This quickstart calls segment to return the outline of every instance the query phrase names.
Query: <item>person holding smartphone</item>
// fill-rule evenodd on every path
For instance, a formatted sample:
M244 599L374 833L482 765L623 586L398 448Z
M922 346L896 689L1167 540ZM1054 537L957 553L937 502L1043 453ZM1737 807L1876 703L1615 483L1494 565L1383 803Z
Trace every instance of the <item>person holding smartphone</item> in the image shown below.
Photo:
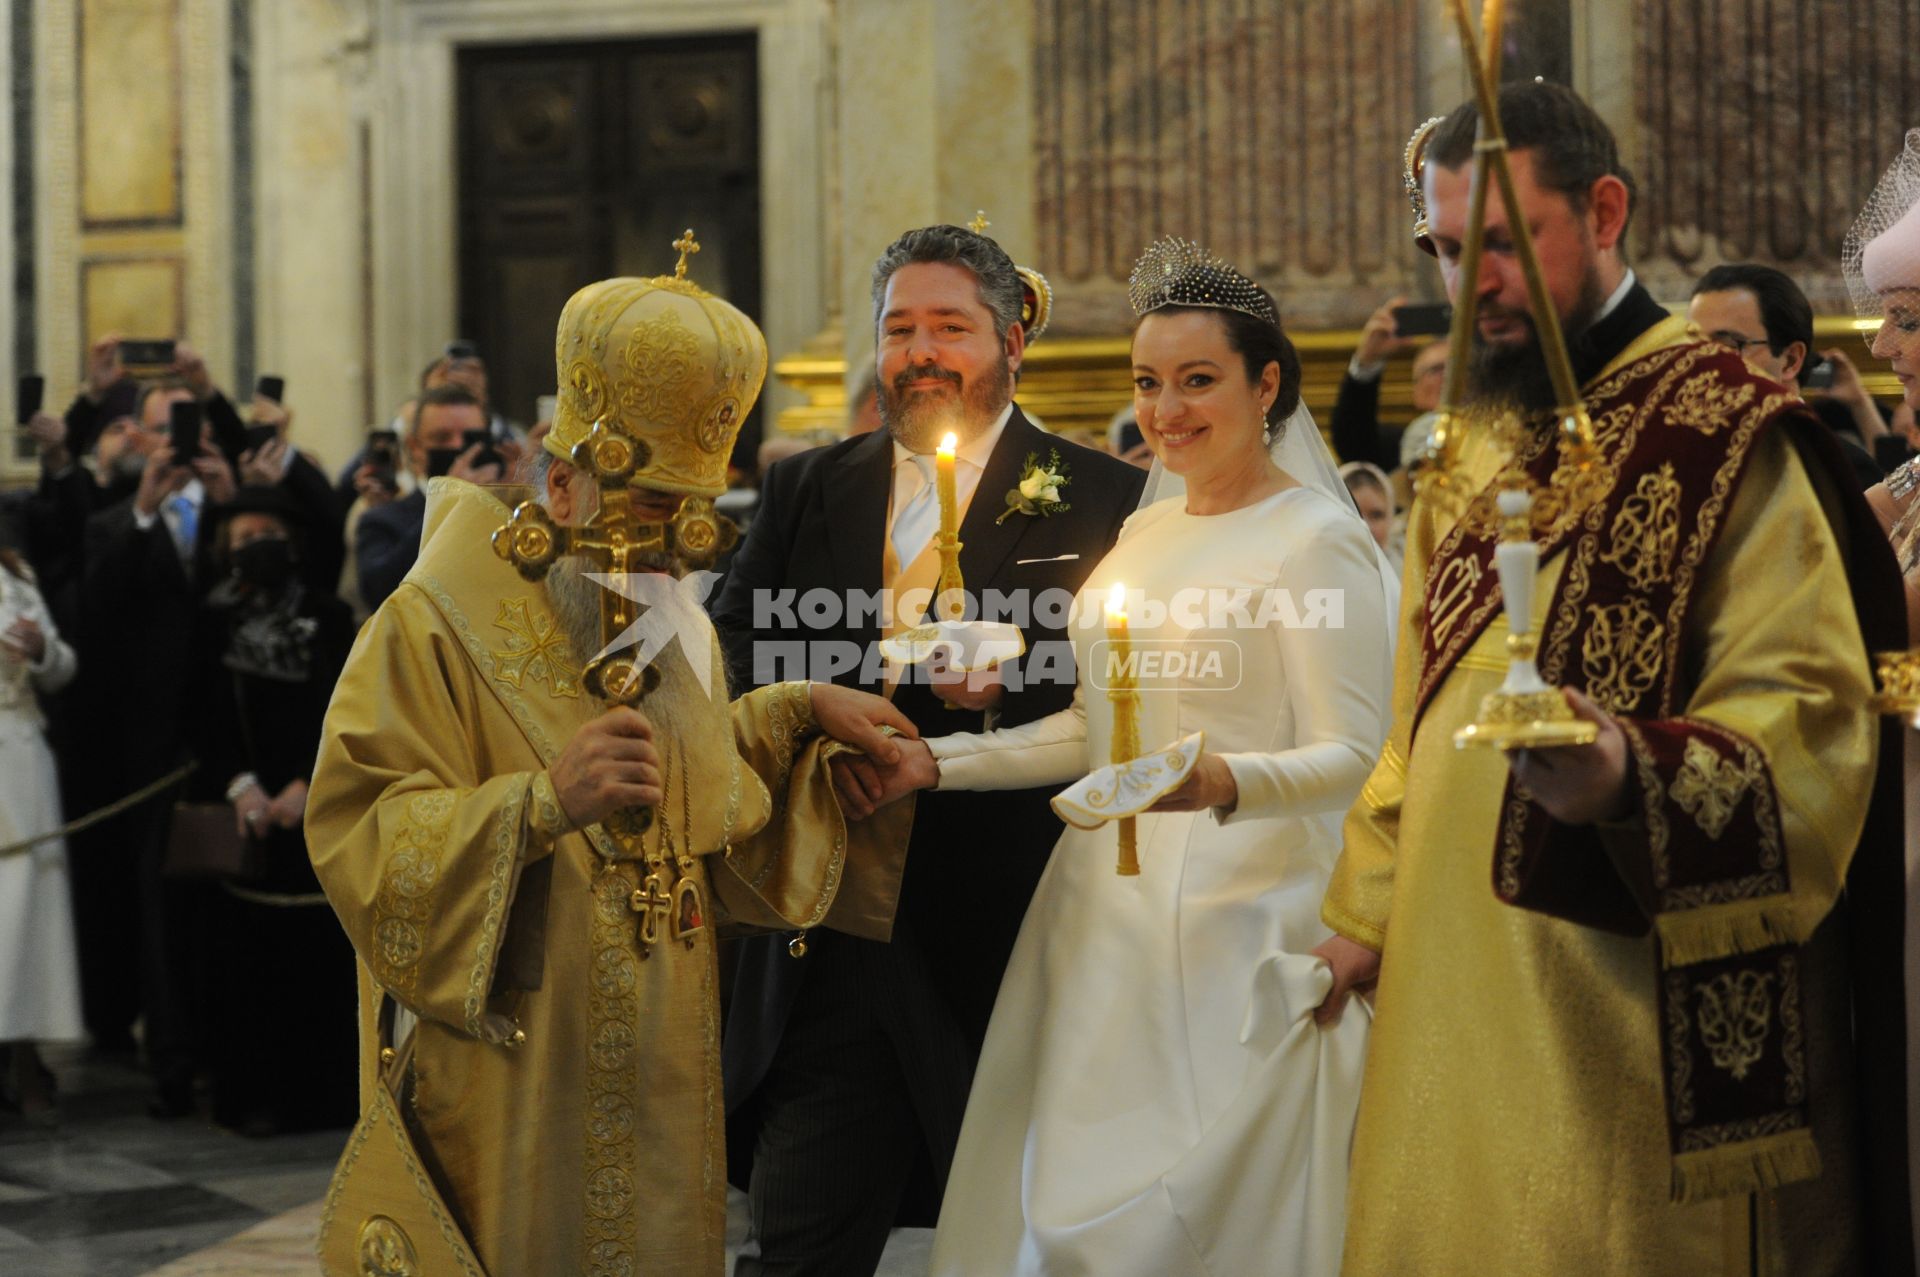
M1391 473L1409 461L1414 448L1425 443L1433 411L1438 407L1444 387L1447 361L1447 343L1436 335L1417 335L1404 329L1433 327L1446 307L1410 307L1405 296L1395 297L1375 311L1363 328L1361 341L1344 374L1329 426L1335 451L1345 461L1367 461ZM1421 415L1404 429L1380 425L1378 418L1380 386L1389 358L1414 350L1412 403Z
M133 496L94 514L86 526L81 605L81 678L77 680L75 713L82 722L111 722L114 730L95 733L88 746L88 770L102 802L138 790L176 770L188 757L189 682L204 590L209 582L203 539L210 512L237 491L232 466L213 441L197 392L183 380L167 379L143 389L127 449L143 458ZM197 1040L194 984L204 924L201 895L161 876L174 793L164 792L88 832L73 856L83 989L90 1029L103 1043L129 1042L127 1028L136 1016L144 1021L143 1046L157 1087L151 1111L158 1117L180 1117L192 1112Z
M499 483L504 478L504 460L482 456L492 450L484 439L468 439L469 432L486 433L486 420L480 400L467 387L445 383L421 394L402 454L417 483L411 494L367 508L355 527L353 546L356 580L362 605L370 612L377 609L407 573L417 557L426 504L426 483L433 477L447 475L481 485Z

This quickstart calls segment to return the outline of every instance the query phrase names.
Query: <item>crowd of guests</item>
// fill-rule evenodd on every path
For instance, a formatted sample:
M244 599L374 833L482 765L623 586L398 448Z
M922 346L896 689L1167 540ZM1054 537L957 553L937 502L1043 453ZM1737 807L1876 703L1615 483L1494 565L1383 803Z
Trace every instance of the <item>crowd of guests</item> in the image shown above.
M91 347L85 386L61 415L37 413L21 427L39 449L39 480L0 507L0 764L0 911L11 923L0 937L0 1043L7 1044L6 1104L49 1121L57 1103L35 1043L85 1038L100 1055L140 1061L154 1081L153 1114L176 1118L207 1105L216 1121L255 1134L350 1125L356 1110L355 1005L351 950L313 876L302 832L307 784L324 713L358 625L404 577L418 541L426 478L438 472L493 483L524 453L527 432L490 412L483 361L454 347L427 367L417 393L337 478L300 446L290 406L264 392L239 405L213 381L199 352L179 343L168 366L128 369L112 336Z
M1803 290L1786 274L1766 265L1745 263L1714 266L1694 284L1685 315L1704 336L1737 352L1776 381L1796 387L1838 441L1865 492L1920 451L1920 432L1912 409L1897 397L1884 406L1873 398L1848 353L1838 348L1817 351L1813 307ZM1349 489L1380 544L1398 561L1415 480L1427 459L1448 370L1448 339L1400 332L1401 317L1413 314L1403 296L1390 299L1370 316L1341 381L1328 430ZM1381 421L1381 388L1390 360L1409 357L1413 419L1403 426Z
M355 1111L354 997L349 948L312 875L301 830L308 776L324 710L357 626L399 585L417 555L429 478L443 474L484 484L523 479L547 420L525 429L496 410L480 354L458 341L425 367L415 394L332 476L301 446L289 405L262 393L238 403L213 381L201 355L182 343L169 367L128 370L111 336L89 349L85 386L61 416L39 412L21 426L39 450L39 481L0 502L0 884L0 1097L13 1110L50 1118L56 1101L34 1043L87 1038L95 1051L141 1062L154 1079L153 1113L171 1117L197 1111L202 1086L216 1120L257 1133L350 1123ZM1726 265L1701 277L1687 311L1702 333L1803 392L1841 443L1865 490L1914 454L1920 441L1910 409L1877 405L1844 351L1816 352L1812 306L1789 277L1763 265ZM1349 490L1380 544L1394 559L1447 374L1446 340L1401 333L1404 298L1394 298L1367 320L1327 425ZM833 438L771 434L717 506L744 525L754 514L756 472ZM1085 442L1144 468L1153 460L1129 408ZM1390 361L1411 356L1413 422L1382 423L1379 394ZM854 379L844 434L878 427L872 371ZM224 860L181 845L215 809L234 831ZM200 421L195 447L183 452L181 419ZM60 839L63 816L93 822Z

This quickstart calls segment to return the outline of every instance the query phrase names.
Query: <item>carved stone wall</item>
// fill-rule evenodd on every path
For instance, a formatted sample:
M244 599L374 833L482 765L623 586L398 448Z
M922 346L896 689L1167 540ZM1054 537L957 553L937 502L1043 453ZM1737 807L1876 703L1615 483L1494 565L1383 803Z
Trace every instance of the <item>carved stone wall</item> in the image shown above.
M1905 130L1920 122L1920 6L1906 0L1634 0L1635 116L1641 201L1633 244L1641 271L1662 298L1684 298L1690 281L1720 261L1756 260L1779 266L1795 277L1823 313L1847 309L1838 262L1842 241L1861 203L1899 149Z
M1128 324L1123 282L1143 245L1166 233L1193 238L1282 291L1288 321L1306 326L1359 322L1387 294L1416 280L1400 177L1405 140L1416 122L1416 4L1411 0L1347 0L1331 5L1292 0L1035 0L1034 95L1036 261L1057 285L1057 324L1067 332L1115 332Z

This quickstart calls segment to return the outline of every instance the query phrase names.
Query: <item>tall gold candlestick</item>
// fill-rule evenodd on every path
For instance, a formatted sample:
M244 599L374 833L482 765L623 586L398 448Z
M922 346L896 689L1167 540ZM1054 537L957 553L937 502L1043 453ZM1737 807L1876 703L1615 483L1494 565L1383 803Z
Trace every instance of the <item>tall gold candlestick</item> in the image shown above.
M935 543L941 559L941 566L935 593L935 618L941 620L961 621L965 612L964 583L958 561L962 545L957 536L958 522L956 474L957 437L949 431L943 438L936 451L936 487L939 504L939 528Z
M1109 642L1108 671L1108 694L1113 714L1110 762L1123 765L1139 756L1138 697L1130 655L1130 644L1124 585L1116 583L1110 591L1106 605L1106 625ZM1137 876L1140 872L1137 850L1135 817L1128 816L1118 820L1118 850L1117 873L1122 876Z

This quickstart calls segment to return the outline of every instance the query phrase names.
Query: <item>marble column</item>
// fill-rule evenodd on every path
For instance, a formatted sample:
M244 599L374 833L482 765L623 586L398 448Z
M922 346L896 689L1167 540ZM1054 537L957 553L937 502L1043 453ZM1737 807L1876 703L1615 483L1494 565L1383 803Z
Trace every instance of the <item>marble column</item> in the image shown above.
M360 447L370 424L380 424L392 406L374 400L367 267L371 233L366 190L370 69L368 0L287 0L254 10L256 170L255 364L260 372L284 376L298 442L332 462L343 461Z
M941 222L963 224L985 209L993 236L1017 259L1049 272L1049 266L1035 259L1033 91L1030 87L1034 8L1030 0L971 0L962 6L936 0L839 0L836 11L839 154L839 311L843 321L842 352L854 370L873 359L870 267L881 251L905 229Z

